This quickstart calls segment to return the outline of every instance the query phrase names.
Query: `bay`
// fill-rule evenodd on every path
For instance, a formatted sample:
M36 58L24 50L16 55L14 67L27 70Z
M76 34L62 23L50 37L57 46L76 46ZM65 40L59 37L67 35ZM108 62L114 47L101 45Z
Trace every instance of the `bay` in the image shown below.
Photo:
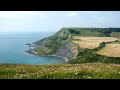
M32 43L43 38L54 34L53 32L16 32L18 33L12 32L1 32L0 35L0 63L4 63L17 64L57 64L64 63L64 60L60 58L56 57L52 57L38 56L31 54L30 54L26 52L24 52L30 48L26 45L24 44L28 43Z

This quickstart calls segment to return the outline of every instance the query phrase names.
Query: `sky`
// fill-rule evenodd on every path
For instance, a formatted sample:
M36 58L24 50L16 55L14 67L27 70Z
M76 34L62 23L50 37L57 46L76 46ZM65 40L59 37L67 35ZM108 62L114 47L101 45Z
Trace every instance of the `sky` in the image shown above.
M120 27L120 11L0 11L0 32L55 32L59 30L64 27L99 27L103 28L112 27Z

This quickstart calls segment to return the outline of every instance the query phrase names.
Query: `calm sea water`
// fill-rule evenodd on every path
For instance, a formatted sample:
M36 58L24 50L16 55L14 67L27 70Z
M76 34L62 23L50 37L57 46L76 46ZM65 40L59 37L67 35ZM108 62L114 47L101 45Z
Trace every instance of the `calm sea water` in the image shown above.
M29 32L25 33L27 32L23 33L24 32L20 33L0 33L0 63L5 63L20 64L51 64L60 63L64 63L64 60L60 58L54 57L50 57L38 56L30 54L26 52L24 52L30 48L26 45L24 44L29 43L31 43L41 39L47 36L53 35L55 33L45 33L41 32L43 33L39 32L40 33L36 32L37 33L33 32Z

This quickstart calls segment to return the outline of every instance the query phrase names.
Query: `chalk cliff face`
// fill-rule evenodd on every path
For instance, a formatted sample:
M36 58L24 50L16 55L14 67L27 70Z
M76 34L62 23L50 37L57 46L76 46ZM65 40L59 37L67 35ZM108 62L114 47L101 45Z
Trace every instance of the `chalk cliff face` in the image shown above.
M57 56L61 56L62 57L67 58L68 61L72 59L76 58L76 57L78 53L78 46L76 44L69 42L67 42L61 46L58 50L56 54Z
M33 49L28 51L30 53L38 55L51 55L51 56L53 55L58 56L64 58L68 63L68 61L73 59L77 56L78 52L78 46L70 41L71 40L71 36L68 31L67 29L62 28L62 29L52 36L48 37L45 38L34 43L33 44L37 47Z

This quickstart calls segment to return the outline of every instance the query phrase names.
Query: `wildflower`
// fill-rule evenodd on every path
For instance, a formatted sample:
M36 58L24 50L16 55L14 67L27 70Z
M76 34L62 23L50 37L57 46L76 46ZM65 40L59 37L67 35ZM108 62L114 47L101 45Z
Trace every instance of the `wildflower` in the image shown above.
M79 74L77 72L74 74Z
M22 75L25 76L27 75Z
M90 78L92 77L87 77Z

